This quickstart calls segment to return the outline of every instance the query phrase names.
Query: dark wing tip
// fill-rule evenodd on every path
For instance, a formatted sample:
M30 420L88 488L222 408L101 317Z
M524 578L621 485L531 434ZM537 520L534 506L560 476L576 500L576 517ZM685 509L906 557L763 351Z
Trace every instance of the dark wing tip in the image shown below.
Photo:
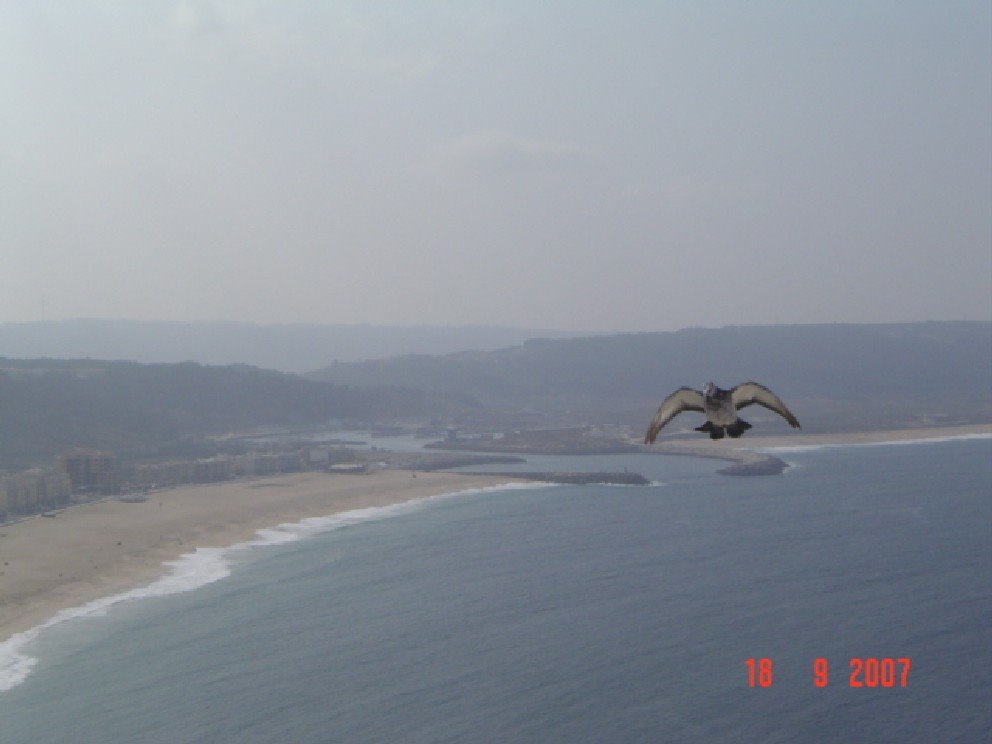
M752 380L734 387L731 391L733 396L740 388L744 394L752 391L748 398L741 400L735 404L735 408L739 409L756 403L763 406L785 418L792 428L801 428L799 421L778 396L767 387Z
M644 441L645 445L654 443L659 432L670 420L680 413L687 410L703 410L701 393L688 387L683 386L675 391L665 398L654 417L646 433Z

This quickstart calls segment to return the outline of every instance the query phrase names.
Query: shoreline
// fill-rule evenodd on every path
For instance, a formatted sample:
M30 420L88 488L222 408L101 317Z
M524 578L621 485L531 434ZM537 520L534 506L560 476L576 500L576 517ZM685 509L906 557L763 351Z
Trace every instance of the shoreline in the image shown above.
M259 539L259 530L273 530L282 525L364 509L393 506L458 492L504 485L514 481L511 477L387 470L365 475L346 475L309 472L277 475L235 482L186 486L152 493L146 502L136 503L106 500L75 506L59 512L56 518L33 517L0 526L0 645L24 632L52 622L59 613L145 587L168 575L172 563L203 548L228 548Z
M987 437L992 437L992 424L954 426L826 434L799 434L772 436L759 436L711 441L678 437L659 442L657 447L647 450L656 454L702 457L728 461L734 464L718 472L729 475L754 475L779 474L788 468L788 464L775 456L794 448L806 448L896 444Z
M481 474L385 470L363 475L331 474L320 472L285 474L222 483L190 485L154 492L145 502L129 503L109 498L61 510L56 518L30 517L0 525L0 646L19 634L52 624L59 613L143 588L168 575L174 562L203 548L229 548L259 539L258 531L363 509L393 506L443 495L521 482L511 474ZM840 434L753 437L742 440L701 441L697 438L671 438L647 453L731 460L731 475L761 474L781 460L765 450L930 441L954 438L992 437L992 424Z

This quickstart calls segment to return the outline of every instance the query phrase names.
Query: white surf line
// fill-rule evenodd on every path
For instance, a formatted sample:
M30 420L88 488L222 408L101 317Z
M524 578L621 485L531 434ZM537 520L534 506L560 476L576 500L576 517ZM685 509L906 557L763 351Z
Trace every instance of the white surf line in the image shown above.
M164 575L147 585L58 611L49 619L0 643L0 693L10 690L24 682L39 660L27 653L27 649L44 631L73 620L106 616L110 609L117 605L134 600L171 595L195 590L230 576L235 552L285 544L340 528L414 512L432 502L494 492L554 487L560 484L535 482L509 483L468 489L416 498L390 505L360 508L319 517L313 517L258 530L254 539L224 547L200 547L163 564L168 570Z
M801 445L785 445L749 448L745 447L739 448L748 451L771 454L776 453L813 451L823 449L854 447L890 446L929 444L959 441L992 439L992 433L970 433L972 434L948 435L934 437L897 440L887 440L872 442L836 442Z

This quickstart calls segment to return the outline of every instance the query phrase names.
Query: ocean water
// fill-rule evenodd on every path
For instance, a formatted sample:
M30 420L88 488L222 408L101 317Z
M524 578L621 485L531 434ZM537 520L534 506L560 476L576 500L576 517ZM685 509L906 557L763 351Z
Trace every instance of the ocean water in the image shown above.
M987 439L778 451L793 467L778 477L736 478L716 475L717 461L645 455L530 459L534 469L632 469L657 481L648 487L564 486L489 490L286 526L232 551L203 551L178 563L164 583L77 612L0 650L0 743L54 742L294 742L988 742L992 729L992 440ZM865 666L851 687L851 659L910 659L904 687L904 662L891 664L895 676L870 679ZM772 678L749 677L747 660L771 659ZM827 686L814 685L814 659L826 660Z

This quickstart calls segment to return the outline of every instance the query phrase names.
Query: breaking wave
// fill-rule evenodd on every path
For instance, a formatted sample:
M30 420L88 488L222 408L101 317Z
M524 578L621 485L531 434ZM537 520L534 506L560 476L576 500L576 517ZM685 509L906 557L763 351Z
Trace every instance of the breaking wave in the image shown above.
M828 449L855 447L892 446L928 444L968 440L992 439L992 433L974 433L970 434L953 435L925 438L871 442L855 442L776 446L755 448L751 451L763 453L778 453L814 451Z
M202 547L163 564L169 571L148 585L91 601L79 606L61 610L44 622L30 629L14 635L0 644L0 693L22 684L39 661L28 653L29 646L46 630L75 619L105 616L112 607L133 600L171 595L194 590L228 577L231 573L233 560L239 552L289 543L336 529L370 521L380 520L413 512L434 501L508 490L526 490L557 485L541 483L509 483L500 485L468 489L413 499L390 505L356 509L321 517L306 518L296 523L284 523L275 527L258 530L254 539L225 547Z

